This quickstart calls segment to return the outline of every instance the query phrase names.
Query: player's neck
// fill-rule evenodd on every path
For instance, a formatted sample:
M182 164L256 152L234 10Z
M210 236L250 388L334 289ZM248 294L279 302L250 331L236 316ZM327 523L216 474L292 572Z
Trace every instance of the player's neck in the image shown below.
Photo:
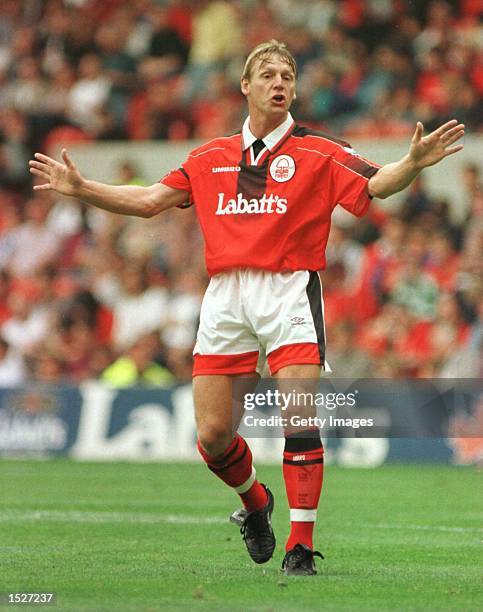
M270 115L263 115L256 112L250 113L249 127L252 134L257 138L262 139L273 131L283 123L287 118L288 112L283 115L277 114L276 116Z

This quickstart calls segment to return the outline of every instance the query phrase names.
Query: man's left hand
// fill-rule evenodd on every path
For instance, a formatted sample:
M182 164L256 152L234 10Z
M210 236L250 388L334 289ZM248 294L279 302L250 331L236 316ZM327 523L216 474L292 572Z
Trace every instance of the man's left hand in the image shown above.
M437 163L444 158L457 152L463 149L463 144L451 146L464 136L464 124L460 124L457 120L451 120L424 137L424 127L422 123L418 121L411 143L409 151L409 157L419 170Z

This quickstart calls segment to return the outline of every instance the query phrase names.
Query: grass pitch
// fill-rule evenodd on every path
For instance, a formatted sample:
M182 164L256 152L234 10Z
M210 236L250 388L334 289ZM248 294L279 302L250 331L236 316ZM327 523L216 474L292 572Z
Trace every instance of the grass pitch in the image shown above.
M280 467L257 466L260 479L270 485L276 500L273 520L278 542L273 560L260 567L250 561L236 527L226 520L239 501L201 464L118 464L0 460L0 592L53 591L57 594L56 610L117 611L200 610L258 611L347 610L478 610L482 604L481 575L481 474L470 468L389 465L375 470L327 467L315 541L327 560L318 562L319 576L287 579L279 571L289 521ZM22 609L39 609L23 605Z

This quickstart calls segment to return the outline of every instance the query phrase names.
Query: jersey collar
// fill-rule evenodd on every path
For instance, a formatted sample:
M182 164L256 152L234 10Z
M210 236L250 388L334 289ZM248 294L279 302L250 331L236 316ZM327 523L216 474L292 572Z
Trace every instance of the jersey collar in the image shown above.
M289 112L286 119L284 122L263 138L263 142L268 149L272 151L292 127L294 122L294 120ZM250 117L248 116L243 124L242 133L242 150L244 151L251 147L257 139L257 137L253 135L249 127L249 121Z

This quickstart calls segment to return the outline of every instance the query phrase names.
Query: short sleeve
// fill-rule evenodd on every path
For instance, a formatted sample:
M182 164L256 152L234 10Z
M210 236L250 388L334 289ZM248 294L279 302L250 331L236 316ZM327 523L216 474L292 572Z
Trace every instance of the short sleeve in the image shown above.
M368 180L377 172L380 166L360 157L350 146L345 147L340 147L338 151L333 154L332 161L332 200L334 208L338 203L349 212L357 216L361 216L365 214L369 206L371 199L367 187Z
M187 208L193 205L191 184L188 174L183 165L178 168L172 170L160 180L161 183L174 189L185 191L189 193L189 200L184 204L177 207L182 208Z

